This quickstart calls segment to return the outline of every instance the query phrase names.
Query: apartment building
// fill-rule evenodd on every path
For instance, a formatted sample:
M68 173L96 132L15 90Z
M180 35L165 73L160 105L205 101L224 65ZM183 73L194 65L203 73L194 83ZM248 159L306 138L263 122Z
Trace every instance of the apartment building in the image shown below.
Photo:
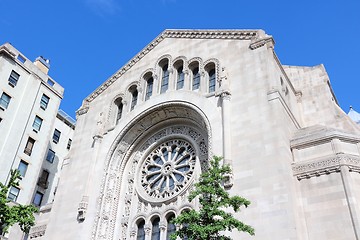
M40 56L33 62L8 43L0 46L0 182L5 183L9 180L11 169L19 169L21 174L20 187L11 187L8 198L16 204L33 204L39 207L53 201L60 166L64 157L68 154L75 125L75 121L64 112L58 110L65 89L47 74L50 68L50 61ZM10 239L21 239L14 236L23 235L15 226L10 233Z

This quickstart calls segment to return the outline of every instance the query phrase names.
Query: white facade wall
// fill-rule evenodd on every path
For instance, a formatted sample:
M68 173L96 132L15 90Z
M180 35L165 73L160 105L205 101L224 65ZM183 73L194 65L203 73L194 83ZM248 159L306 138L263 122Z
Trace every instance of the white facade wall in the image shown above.
M9 180L10 170L19 168L20 160L28 164L25 174L20 181L19 192L15 202L21 204L31 204L34 200L35 193L39 187L38 185L39 175L41 173L48 149L51 144L54 130L54 127L61 129L63 135L59 146L54 147L58 154L56 160L49 170L54 177L50 180L57 179L62 160L68 152L66 148L67 140L72 137L73 129L57 118L58 109L63 95L64 89L47 74L48 67L40 62L33 63L10 44L6 43L0 47L0 96L5 93L12 98L6 108L0 107L0 182L5 183ZM42 204L53 201L53 193L55 189L56 180L41 191L45 194ZM20 239L22 234L17 227L13 227L9 236L10 239ZM29 137L35 141L30 155L24 152ZM9 77L13 71L20 75L16 84L9 84ZM36 116L42 119L41 127L38 131L33 125ZM41 100L44 93L49 99L47 106L41 104Z
M32 236L47 239L135 239L140 222L145 221L145 240L151 240L152 223L156 218L160 218L161 240L166 239L167 217L171 214L177 215L184 209L200 207L196 202L187 202L186 197L193 183L206 166L208 158L214 155L224 156L224 161L233 167L233 175L229 182L229 193L244 196L253 203L248 208L235 216L255 228L256 233L254 237L235 231L229 234L235 239L355 239L359 234L358 190L360 162L360 130L338 106L326 73L321 65L310 68L283 66L275 55L273 38L260 30L166 30L103 84L85 99L77 114L77 126L70 158L63 165L59 186L49 217L49 222L34 229ZM154 191L154 195L147 194L145 186L149 172L147 161L157 154L156 149L171 140L187 140L196 153L196 162L187 183L182 184L178 192L165 197ZM216 67L216 92L209 92L207 69L209 63ZM192 72L194 64L198 64L202 76L199 90L192 90ZM176 89L178 59L183 61L185 80L183 89ZM169 85L167 92L161 93L164 63L168 62L169 76ZM147 85L145 79L150 74L154 77L153 95L146 101ZM124 106L120 120L116 121L118 110L116 105L121 97ZM131 110L134 88L138 90L137 105ZM162 165L160 177L167 176Z

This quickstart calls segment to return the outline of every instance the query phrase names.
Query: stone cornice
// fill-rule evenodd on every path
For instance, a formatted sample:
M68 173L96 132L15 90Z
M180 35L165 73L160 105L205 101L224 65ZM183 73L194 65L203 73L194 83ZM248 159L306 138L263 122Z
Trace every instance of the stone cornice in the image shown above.
M269 37L261 30L165 30L129 61L119 70L107 80L102 84L83 101L87 102L91 102L99 95L103 92L119 78L161 42L167 38L173 38L196 39L220 39L243 40L251 40L262 39L262 38L266 39ZM266 40L264 44L259 42L256 46L259 47L264 45L269 40Z
M268 36L270 37L266 37L259 39L254 39L256 40L252 42L249 47L250 47L251 50L254 50L261 47L265 45L267 45L272 48L274 47L275 43L274 39L272 38L274 37Z
M340 166L347 166L350 172L360 172L360 157L358 156L347 154L337 154L337 155L319 159L317 159L305 162L293 163L292 165L293 175L297 177L298 180L307 179L312 177L330 174L336 172L340 172Z
M6 55L11 58L14 59L16 55L16 54L10 51L11 50L6 47L6 46L2 45L4 46L0 46L0 55Z
M304 133L304 135L295 138L290 141L290 145L292 149L298 149L305 148L310 146L317 145L323 143L329 142L334 139L338 139L345 142L350 142L355 144L360 142L360 137L357 135L352 134L339 131L335 129L326 129L326 126L324 129L320 129L319 131L314 130L309 134Z

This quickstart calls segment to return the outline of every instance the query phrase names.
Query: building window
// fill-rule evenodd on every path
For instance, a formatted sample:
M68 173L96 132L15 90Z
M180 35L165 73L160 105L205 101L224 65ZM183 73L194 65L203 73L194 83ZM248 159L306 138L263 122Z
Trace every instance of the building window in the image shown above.
M29 137L24 150L24 153L30 156L31 156L32 151L35 141L35 140L30 137Z
M166 239L170 239L171 234L175 233L176 229L176 227L171 221L176 217L174 216L176 215L172 214L168 217L167 218L167 228Z
M22 160L21 160L19 164L18 169L20 173L21 176L24 177L26 173L28 167L28 163Z
M118 123L122 116L123 108L122 98L117 98L114 103L115 103L115 104L117 107L116 120L116 124Z
M145 227L145 222L146 221L142 220L138 223L137 230L137 240L145 240L145 232L144 225Z
M130 91L132 95L131 106L131 110L133 110L137 103L138 95L138 89L137 91L136 86L132 86L134 87L131 87Z
M37 116L36 115L32 126L34 131L36 132L40 131L42 123L43 120L39 117Z
M208 73L209 77L209 90L210 94L211 92L215 92L216 80L216 78L215 69L211 69Z
M169 75L168 64L165 64L162 68L162 75L161 88L160 93L163 93L167 91L169 83Z
M184 85L184 77L183 66L180 66L177 70L177 89L182 89Z
M53 163L55 156L55 152L53 150L49 149L48 150L48 151L46 159L48 162Z
M45 170L43 170L40 177L39 177L37 185L45 189L49 188L48 187L49 182L48 181L49 176L49 172Z
M7 109L11 99L11 97L7 94L3 92L0 99L0 108L4 109L3 110Z
M40 205L41 207L41 204L43 197L44 194L38 191L35 193L35 195L33 201L33 203L34 205L39 207Z
M195 67L192 72L193 76L192 89L193 90L199 89L200 85L200 77L199 68L197 67Z
M67 148L67 150L70 150L72 142L72 139L68 139Z
M150 77L147 81L147 86L146 91L145 100L147 100L152 96L153 90L153 81L154 83L153 77Z
M50 86L54 86L55 82L50 79L48 79L47 82Z
M160 220L158 217L156 218L152 221L152 231L151 240L160 240L160 230L159 226Z
M43 94L41 98L40 105L41 108L45 110L47 107L50 99L47 95Z
M61 133L59 130L55 129L54 131L53 138L53 142L57 144L58 143L60 139Z
M20 76L19 74L14 71L12 71L8 80L8 82L10 86L15 87L17 84L18 80Z
M24 57L20 55L18 55L17 58L21 63L25 63L26 60L25 57Z
M18 196L20 191L20 189L16 187L11 187L8 195L8 199L12 201L16 202Z

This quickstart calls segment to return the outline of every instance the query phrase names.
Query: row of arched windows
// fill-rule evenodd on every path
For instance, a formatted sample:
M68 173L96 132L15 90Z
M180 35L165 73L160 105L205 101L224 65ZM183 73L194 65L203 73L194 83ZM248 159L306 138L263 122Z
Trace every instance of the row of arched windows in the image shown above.
M160 240L161 235L160 222L160 217L156 217L152 219L151 224L151 240ZM170 239L171 234L175 232L176 228L174 224L171 221L175 218L175 214L171 214L166 217L166 231L162 234L166 234L166 240ZM139 240L145 240L145 219L141 219L137 221L137 228L136 239Z
M166 92L170 89L175 90L180 90L182 89L196 91L203 93L213 93L216 89L216 64L213 62L209 62L202 70L199 61L193 61L187 66L184 65L184 60L179 60L174 63L170 69L169 65L169 61L166 57L159 62L159 71L157 74L152 70L147 71L142 78L142 83L133 84L129 87L128 91L130 99L129 100L130 107L128 108L129 112L133 110L139 101L147 101L155 94L162 94ZM113 101L117 112L116 117L116 123L120 120L123 115L125 109L124 108L125 103L123 97L119 97ZM142 85L144 90L145 90L143 96L139 96L139 85Z

